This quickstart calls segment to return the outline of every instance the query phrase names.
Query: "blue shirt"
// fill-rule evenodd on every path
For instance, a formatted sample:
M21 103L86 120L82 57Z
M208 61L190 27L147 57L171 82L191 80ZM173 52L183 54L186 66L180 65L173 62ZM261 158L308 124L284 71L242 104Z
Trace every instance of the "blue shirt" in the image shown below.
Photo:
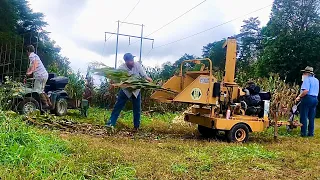
M319 80L313 76L309 76L305 78L301 87L301 90L308 90L308 95L315 96L317 97L319 93Z

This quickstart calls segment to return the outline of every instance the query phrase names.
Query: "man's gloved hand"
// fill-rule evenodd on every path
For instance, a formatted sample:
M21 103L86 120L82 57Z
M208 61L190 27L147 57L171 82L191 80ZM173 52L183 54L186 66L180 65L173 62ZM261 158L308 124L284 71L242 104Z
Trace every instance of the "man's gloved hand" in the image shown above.
M153 82L153 80L149 77L145 79L148 80L146 81Z

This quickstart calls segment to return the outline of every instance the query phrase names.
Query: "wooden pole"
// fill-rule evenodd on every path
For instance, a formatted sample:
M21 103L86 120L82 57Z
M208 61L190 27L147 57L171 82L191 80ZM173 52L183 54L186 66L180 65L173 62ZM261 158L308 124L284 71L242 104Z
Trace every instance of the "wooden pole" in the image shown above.
M275 116L274 121L275 119L274 124L274 140L277 140L278 134L278 111L275 112Z

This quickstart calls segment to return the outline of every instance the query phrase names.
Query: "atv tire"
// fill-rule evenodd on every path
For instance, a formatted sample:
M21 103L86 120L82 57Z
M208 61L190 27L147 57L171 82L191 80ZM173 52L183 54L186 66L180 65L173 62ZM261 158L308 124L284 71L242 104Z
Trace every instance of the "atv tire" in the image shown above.
M17 110L20 114L27 115L28 115L28 114L40 109L40 107L38 101L31 97L26 97L21 101L19 102L17 106Z
M57 116L63 116L67 114L68 107L68 103L66 99L64 98L58 98L55 104L55 108L54 111Z

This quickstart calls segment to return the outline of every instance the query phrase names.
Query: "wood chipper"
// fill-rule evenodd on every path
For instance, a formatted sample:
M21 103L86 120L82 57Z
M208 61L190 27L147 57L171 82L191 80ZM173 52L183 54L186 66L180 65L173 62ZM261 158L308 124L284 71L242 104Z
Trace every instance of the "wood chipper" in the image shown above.
M211 137L216 135L220 131L224 131L229 142L246 142L249 137L249 132L261 132L270 126L269 115L269 108L271 96L270 93L258 91L259 101L253 105L248 103L244 100L247 95L235 82L236 52L237 46L236 39L228 38L222 48L226 48L226 60L224 77L221 83L213 76L212 61L208 59L187 60L182 62L179 75L175 75L168 80L162 87L171 91L155 91L151 97L160 101L168 103L175 102L187 103L192 105L192 111L185 114L185 121L197 124L200 134ZM185 71L183 66L187 63L202 64L200 71Z

